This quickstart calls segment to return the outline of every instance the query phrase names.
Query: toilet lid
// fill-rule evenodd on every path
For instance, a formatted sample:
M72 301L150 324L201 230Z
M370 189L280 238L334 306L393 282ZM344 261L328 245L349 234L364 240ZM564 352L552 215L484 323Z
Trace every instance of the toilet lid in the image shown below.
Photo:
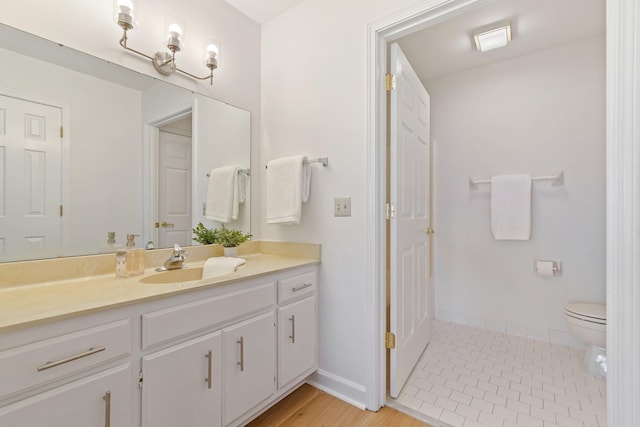
M565 308L565 312L569 315L576 318L596 323L606 324L606 305L594 303L569 303Z

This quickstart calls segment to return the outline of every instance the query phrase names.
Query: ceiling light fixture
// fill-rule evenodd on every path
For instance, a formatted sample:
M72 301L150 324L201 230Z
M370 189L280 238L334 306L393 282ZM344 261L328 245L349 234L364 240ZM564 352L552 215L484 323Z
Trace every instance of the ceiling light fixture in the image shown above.
M477 50L483 52L506 46L511 40L511 25L509 21L493 25L489 27L486 27L474 33L474 39Z
M126 50L151 60L154 67L158 72L164 75L170 75L176 71L198 80L209 80L211 85L213 84L213 71L217 69L220 53L220 44L218 40L210 39L207 45L204 64L209 70L209 75L200 77L185 71L177 67L175 54L184 48L184 44L186 29L186 23L178 17L174 16L168 16L165 24L164 41L170 52L162 51L157 52L152 56L143 53L131 48L127 44L128 39L127 32L135 27L137 23L134 16L135 4L138 0L115 0L115 14L117 24L123 29L124 33L120 41L120 45Z

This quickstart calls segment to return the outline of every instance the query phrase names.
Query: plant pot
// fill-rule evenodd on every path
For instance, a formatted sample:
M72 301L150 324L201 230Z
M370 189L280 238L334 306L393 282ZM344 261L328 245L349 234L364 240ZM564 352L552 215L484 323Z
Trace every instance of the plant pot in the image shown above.
M229 257L237 257L237 255L238 247L225 247L223 248L224 252L224 256Z

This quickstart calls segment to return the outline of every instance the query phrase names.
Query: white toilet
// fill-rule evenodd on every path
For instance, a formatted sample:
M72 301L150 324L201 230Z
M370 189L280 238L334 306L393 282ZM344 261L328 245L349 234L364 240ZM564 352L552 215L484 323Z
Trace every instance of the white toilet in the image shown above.
M573 336L587 345L585 356L585 363L588 370L595 375L606 376L607 367L606 362L606 305L595 303L576 303L568 303L565 308L565 316L569 330Z

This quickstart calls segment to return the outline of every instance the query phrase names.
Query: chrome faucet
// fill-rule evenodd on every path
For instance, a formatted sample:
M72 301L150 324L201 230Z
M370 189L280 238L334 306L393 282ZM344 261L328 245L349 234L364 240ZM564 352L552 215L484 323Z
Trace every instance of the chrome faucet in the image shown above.
M156 271L163 271L180 269L188 267L183 263L186 259L187 252L177 244L174 244L173 252L169 258L165 262L163 266L156 269Z

